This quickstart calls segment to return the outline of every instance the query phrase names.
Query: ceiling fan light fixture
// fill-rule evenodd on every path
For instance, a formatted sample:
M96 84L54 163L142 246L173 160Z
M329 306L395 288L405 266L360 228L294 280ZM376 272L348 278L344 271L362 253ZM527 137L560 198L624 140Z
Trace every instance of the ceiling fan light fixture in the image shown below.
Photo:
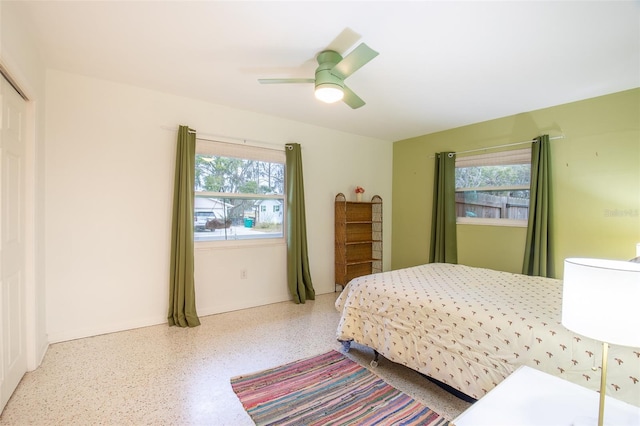
M341 86L336 84L328 83L325 83L316 85L315 92L315 96L317 99L326 103L334 103L342 100L344 96L344 92Z
M315 97L319 100L326 103L334 103L342 100L346 104L353 109L361 108L366 103L361 99L350 89L344 84L344 80L370 61L379 54L370 48L365 43L361 43L344 58L338 52L331 50L326 50L319 53L316 58L318 63L315 73L315 79L302 78L257 79L260 84L303 83L315 83Z

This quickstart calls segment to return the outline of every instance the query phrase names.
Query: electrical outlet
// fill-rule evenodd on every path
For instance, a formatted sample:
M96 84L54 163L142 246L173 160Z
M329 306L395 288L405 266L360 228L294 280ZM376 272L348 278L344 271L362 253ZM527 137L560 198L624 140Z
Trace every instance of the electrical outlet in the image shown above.
M243 279L247 279L248 273L247 269L242 269L240 274L240 278Z

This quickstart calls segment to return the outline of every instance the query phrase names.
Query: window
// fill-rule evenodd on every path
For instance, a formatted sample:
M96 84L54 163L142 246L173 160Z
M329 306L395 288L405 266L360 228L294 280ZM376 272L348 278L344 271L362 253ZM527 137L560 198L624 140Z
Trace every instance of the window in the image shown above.
M285 164L285 152L281 151L235 144L197 140L195 168L194 241L248 240L265 239L283 239L284 219L281 208L284 204Z
M456 183L456 205L457 223L489 224L494 225L519 226L527 226L529 210L531 164L531 149L527 148L479 155L456 157L455 179Z

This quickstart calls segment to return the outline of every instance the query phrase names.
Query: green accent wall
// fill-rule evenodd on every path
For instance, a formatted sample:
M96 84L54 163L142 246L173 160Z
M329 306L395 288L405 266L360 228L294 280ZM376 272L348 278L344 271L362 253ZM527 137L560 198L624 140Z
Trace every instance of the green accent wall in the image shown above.
M635 247L640 241L640 88L524 113L395 142L393 152L393 171L392 270L428 262L434 166L434 153L444 151L463 151L529 140L543 134L565 137L551 141L552 207L553 232L551 245L554 255L554 276L562 278L564 259L568 257L589 257L627 260L635 256ZM526 228L473 225L458 225L458 263L519 273L522 267Z

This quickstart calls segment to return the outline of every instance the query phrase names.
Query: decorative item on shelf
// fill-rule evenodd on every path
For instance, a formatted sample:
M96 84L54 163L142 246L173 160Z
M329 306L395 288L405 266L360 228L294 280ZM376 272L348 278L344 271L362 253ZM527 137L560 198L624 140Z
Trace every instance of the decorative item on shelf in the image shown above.
M602 356L598 426L602 426L604 422L604 407L606 391L608 344L636 347L640 347L640 317L637 312L638 308L637 303L640 298L640 265L636 263L612 260L572 258L567 258L564 263L562 314L562 324L568 329L582 335L602 342ZM590 419L576 419L577 423L591 423Z
M357 202L361 202L362 200L362 195L365 191L364 188L360 187L361 186L356 186L355 191L356 196L356 200Z

